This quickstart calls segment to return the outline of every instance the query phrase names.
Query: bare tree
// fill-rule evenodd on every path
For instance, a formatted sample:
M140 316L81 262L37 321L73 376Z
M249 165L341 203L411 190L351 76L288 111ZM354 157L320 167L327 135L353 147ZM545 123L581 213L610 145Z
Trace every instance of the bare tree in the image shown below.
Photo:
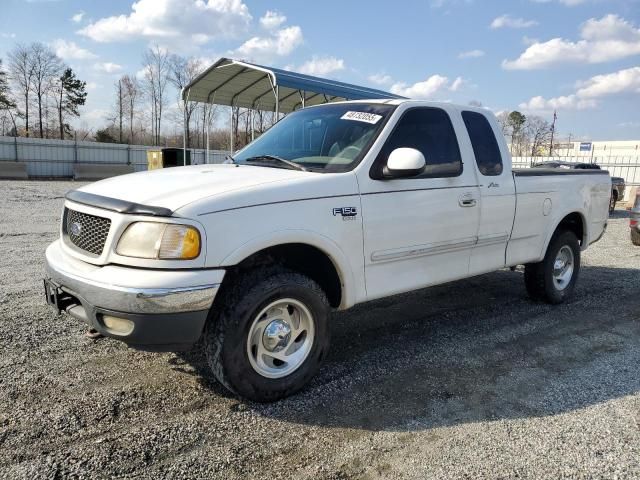
M544 147L549 147L551 136L551 126L549 122L538 116L527 116L524 128L525 134L527 138L527 141L530 147L531 156L537 156L541 154Z
M17 135L16 115L14 111L16 104L12 96L7 78L7 74L2 67L2 61L0 58L0 120L2 127L1 134L5 136L6 129L6 125L10 122L13 127L14 135Z
M500 111L496 116L496 117L501 128L502 133L505 137L506 138L510 130L509 117L509 112L507 111Z
M170 68L169 80L178 91L180 108L184 121L184 127L187 148L191 146L191 135L190 126L192 117L198 105L197 102L193 102L182 98L181 94L183 89L202 72L203 68L202 62L194 58L187 58L177 55L171 55L169 59L169 70Z
M126 101L126 110L128 114L130 136L129 143L134 144L134 119L138 101L141 93L140 90L140 86L138 81L134 76L124 75L121 80L123 90Z
M147 91L151 104L151 114L153 143L160 144L161 126L163 109L166 103L165 97L169 68L169 53L157 45L147 50L143 56L143 63L145 71L145 79Z
M122 79L119 79L115 84L116 93L115 116L115 121L118 125L118 142L123 144L123 130L124 108L124 95L123 90Z
M48 47L40 42L36 42L31 45L30 52L33 67L32 86L36 99L38 107L39 129L40 137L43 138L44 134L44 129L43 118L46 108L45 104L47 95L62 71L62 63L59 57Z
M34 64L31 50L28 46L21 44L17 44L13 50L9 54L9 68L10 78L15 86L19 91L20 96L24 102L25 133L28 138L30 134L29 118L30 95L32 87L32 81L34 74Z

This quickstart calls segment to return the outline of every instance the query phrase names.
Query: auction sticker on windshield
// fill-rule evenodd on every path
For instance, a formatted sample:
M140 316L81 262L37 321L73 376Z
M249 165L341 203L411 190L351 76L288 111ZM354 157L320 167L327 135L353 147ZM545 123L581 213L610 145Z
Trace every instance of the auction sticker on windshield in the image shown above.
M359 121L364 122L371 124L376 124L383 116L371 113L354 111L348 111L340 118L342 119Z

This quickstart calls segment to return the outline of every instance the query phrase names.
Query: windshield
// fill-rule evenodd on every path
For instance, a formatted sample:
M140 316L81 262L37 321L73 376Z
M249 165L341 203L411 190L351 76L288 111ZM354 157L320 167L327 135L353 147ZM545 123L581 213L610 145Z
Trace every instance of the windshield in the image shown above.
M299 110L286 116L260 137L233 156L236 163L285 168L296 167L283 161L293 162L306 170L330 172L346 171L352 169L362 158L379 133L395 106L380 104L353 103L349 104L331 104Z

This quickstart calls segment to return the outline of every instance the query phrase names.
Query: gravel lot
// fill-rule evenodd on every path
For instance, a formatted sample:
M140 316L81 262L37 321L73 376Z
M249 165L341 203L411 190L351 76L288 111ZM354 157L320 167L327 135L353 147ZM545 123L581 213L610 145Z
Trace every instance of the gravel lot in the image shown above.
M334 317L332 353L316 379L301 394L272 405L256 405L241 401L225 393L208 373L201 353L159 354L136 352L113 340L89 341L78 321L55 315L44 303L41 283L44 249L57 235L64 192L80 184L69 182L4 182L0 182L0 435L0 478L14 478L300 478L639 478L640 469L640 248L631 246L625 212L617 211L604 238L585 253L579 285L571 302L559 307L533 303L526 297L521 271L504 271L363 305Z

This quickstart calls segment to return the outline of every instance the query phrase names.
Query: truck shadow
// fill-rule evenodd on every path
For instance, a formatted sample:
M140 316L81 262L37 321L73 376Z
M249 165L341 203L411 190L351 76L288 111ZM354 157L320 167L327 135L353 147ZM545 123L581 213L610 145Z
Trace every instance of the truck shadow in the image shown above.
M583 267L579 286L570 302L556 307L532 302L526 297L521 271L503 271L366 304L336 315L332 323L332 348L325 365L309 386L293 397L271 404L256 404L240 401L240 407L264 416L288 422L342 428L403 431L483 421L547 416L587 407L640 391L640 277L638 269ZM215 382L200 350L179 357L212 393L228 396Z

